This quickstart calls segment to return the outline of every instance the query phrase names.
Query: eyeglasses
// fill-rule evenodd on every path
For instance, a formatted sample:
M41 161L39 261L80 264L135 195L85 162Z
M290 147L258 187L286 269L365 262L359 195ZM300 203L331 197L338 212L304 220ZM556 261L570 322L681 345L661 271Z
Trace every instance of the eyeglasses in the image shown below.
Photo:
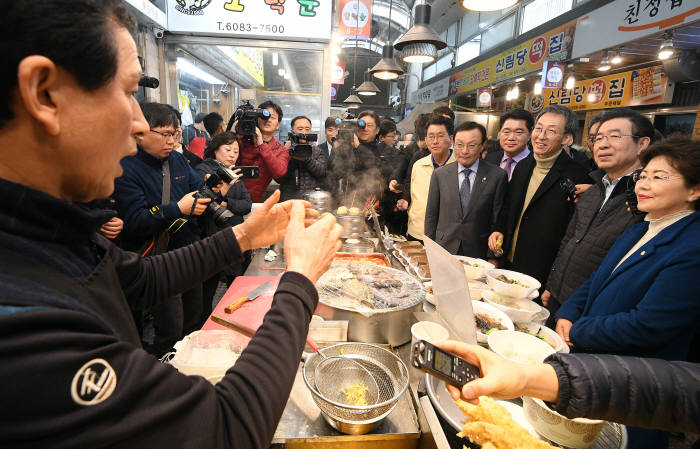
M438 141L446 139L449 136L446 134L441 134L433 135L431 134L426 136L426 141Z
M367 129L372 129L376 128L376 125L371 123L366 123L364 128Z
M671 175L667 173L662 174L658 173L651 176L643 172L636 172L632 174L632 178L634 182L650 182L651 184L655 184L668 182L673 179L682 178L682 175Z
M503 129L499 132L504 136L509 136L513 134L517 137L520 137L525 135L528 133L524 130L520 129L515 130L507 129Z
M465 145L460 143L458 143L454 145L455 149L460 151L466 148L470 151L472 151L480 147L482 145L480 144L473 144L475 143Z
M602 143L605 139L608 143L613 142L620 142L623 137L628 137L639 138L640 136L628 134L615 134L607 135L597 134L593 139L593 143Z
M546 130L540 127L535 127L532 132L533 136L537 134L537 135L542 134L547 138L552 138L562 133L552 129L546 129Z
M165 139L165 140L174 139L178 137L178 135L181 136L181 132L179 135L178 132L172 133L174 132L161 132L151 129L150 130L150 131L159 135Z

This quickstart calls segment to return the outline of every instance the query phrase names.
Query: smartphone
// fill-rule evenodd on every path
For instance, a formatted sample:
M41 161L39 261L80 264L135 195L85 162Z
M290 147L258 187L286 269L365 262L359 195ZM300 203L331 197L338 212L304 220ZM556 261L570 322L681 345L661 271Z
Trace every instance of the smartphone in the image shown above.
M255 179L259 178L260 174L260 170L258 166L236 166L233 170L240 170L240 174L242 179Z
M467 383L480 377L480 371L478 367L467 362L461 358L455 355L436 347L428 342L422 340L415 343L412 349L412 362L413 366L426 372L460 389Z

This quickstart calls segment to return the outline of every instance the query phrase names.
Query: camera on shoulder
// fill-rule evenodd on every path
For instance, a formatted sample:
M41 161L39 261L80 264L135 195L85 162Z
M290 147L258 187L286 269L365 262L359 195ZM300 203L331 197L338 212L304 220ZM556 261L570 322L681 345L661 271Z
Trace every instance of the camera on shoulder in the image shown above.
M312 153L312 146L310 142L317 142L317 134L313 134L295 133L291 131L287 134L292 144L290 148L290 156L302 159L307 159L311 157Z
M230 119L226 131L230 131L234 123L236 123L235 134L243 135L246 139L251 140L256 133L257 123L257 119L268 120L270 117L270 112L266 109L254 108L247 99L243 104L238 107Z

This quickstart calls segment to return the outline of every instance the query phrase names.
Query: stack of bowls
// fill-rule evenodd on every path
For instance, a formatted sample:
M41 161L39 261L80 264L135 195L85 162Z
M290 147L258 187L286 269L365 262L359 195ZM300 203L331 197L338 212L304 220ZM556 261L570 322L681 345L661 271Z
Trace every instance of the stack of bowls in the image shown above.
M542 284L535 278L515 271L500 269L490 269L485 274L490 290L483 291L483 300L506 313L517 327L523 328L530 325L535 320L539 322L544 318L545 322L547 310L533 302L538 296L538 290ZM510 282L500 280L498 276L505 276Z

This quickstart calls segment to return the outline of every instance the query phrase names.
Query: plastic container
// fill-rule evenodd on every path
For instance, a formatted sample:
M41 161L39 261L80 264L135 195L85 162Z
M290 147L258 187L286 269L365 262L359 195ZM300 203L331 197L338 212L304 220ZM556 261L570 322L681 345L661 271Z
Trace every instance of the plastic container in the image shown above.
M229 368L233 366L250 339L232 331L224 330L206 330L193 332L175 344L176 353L169 363L182 373L188 375L200 375L215 383L219 381Z

